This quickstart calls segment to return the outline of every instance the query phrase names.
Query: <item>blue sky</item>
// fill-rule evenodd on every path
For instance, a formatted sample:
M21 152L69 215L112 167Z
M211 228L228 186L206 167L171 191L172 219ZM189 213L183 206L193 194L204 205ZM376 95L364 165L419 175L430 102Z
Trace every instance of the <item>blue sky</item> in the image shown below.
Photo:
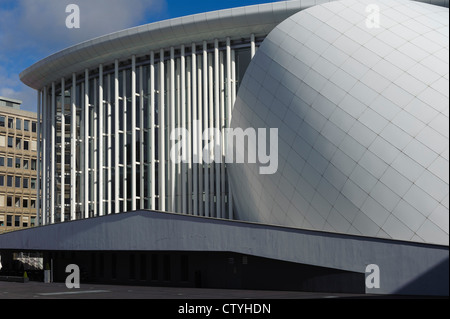
M220 1L202 0L59 0L0 0L0 96L23 100L22 109L36 112L36 92L22 83L19 78L20 72L46 56L73 45L92 38L131 27L162 20L198 13L241 6L272 2L277 0L224 0ZM68 4L77 4L80 9L80 29L68 29L65 25L65 21L68 14L65 10Z

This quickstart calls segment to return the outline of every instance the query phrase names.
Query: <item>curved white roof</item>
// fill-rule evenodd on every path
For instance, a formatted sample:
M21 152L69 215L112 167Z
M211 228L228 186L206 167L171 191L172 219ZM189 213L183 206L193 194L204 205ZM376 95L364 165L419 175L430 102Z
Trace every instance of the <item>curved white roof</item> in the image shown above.
M20 76L22 82L33 88L38 89L53 81L58 81L63 77L68 77L74 72L80 72L87 68L97 67L101 63L113 63L115 59L127 59L134 55L148 54L152 50L185 44L206 40L246 37L253 33L257 36L266 35L278 24L286 18L302 9L318 4L328 2L327 0L295 0L235 8L192 15L144 25L124 30L87 41L58 52L36 63L22 72Z
M124 30L83 42L56 53L38 62L21 72L20 77L21 81L32 88L39 89L53 81L58 81L63 77L68 77L73 73L96 67L101 63L112 63L116 59L127 59L134 55L148 54L152 50L185 44L218 38L223 39L227 37L238 38L252 34L265 36L277 25L291 15L303 9L335 0L293 0L214 11L161 21ZM448 7L448 0L417 0L423 2L433 3Z

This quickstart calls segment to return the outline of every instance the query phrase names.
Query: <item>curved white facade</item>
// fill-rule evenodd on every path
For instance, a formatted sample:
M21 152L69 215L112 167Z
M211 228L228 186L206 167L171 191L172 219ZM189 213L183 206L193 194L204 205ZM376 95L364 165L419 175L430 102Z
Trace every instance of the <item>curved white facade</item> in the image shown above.
M449 238L449 89L449 39L448 35L449 13L448 8L408 1L365 1L345 0L317 6L302 11L285 20L267 36L250 64L239 90L233 113L232 127L279 128L279 167L275 175L259 175L257 164L232 164L229 170L239 219L334 232L447 245ZM366 21L370 11L366 11L368 4L380 8L379 27L369 25L377 20Z

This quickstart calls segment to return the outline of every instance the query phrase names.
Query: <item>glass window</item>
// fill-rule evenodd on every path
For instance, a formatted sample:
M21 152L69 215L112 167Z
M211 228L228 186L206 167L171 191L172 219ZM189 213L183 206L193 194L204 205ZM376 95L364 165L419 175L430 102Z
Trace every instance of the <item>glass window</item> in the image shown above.
M23 178L23 187L24 189L28 189L28 185L29 179L27 178Z
M9 136L8 137L8 148L13 148L13 137Z
M25 141L24 139L24 150L29 150L29 141Z
M17 130L21 130L22 128L22 120L18 118L16 120L16 128Z
M16 176L15 179L15 186L16 188L20 188L21 186L21 177Z
M4 156L0 156L0 166L4 166L5 164L5 160Z
M13 182L13 176L9 175L7 177L7 187L12 187L13 185L12 186Z
M7 167L11 167L12 169L13 165L13 158L9 157L7 159Z
M20 227L20 216L15 216L15 227Z
M23 163L23 169L28 169L29 167L29 160L25 160L24 158Z
M36 189L36 178L31 178L31 180L30 185L31 189Z
M7 207L12 207L12 196L7 196Z
M35 132L33 133L37 132L37 122L33 121L32 124L32 132Z
M21 148L21 141L22 143L21 138L16 138L16 149L20 150Z
M30 202L30 207L32 208L36 208L36 200L32 199Z
M5 127L5 116L0 116L0 127Z
M6 145L6 136L2 135L0 135L0 147L5 147Z
M12 118L8 117L8 128L14 128L13 125L14 127L13 121L15 120Z
M28 120L24 120L24 131L29 131L30 129L30 121Z
M15 162L15 168L20 168L21 166L21 159L20 157L16 157Z
M7 226L12 226L12 215L7 215Z
M4 175L0 175L0 186L4 186Z
M28 208L28 199L23 199L23 203L22 207L24 208Z
M20 207L20 201L21 203L20 198L21 197L16 196L18 197L15 197L15 207Z

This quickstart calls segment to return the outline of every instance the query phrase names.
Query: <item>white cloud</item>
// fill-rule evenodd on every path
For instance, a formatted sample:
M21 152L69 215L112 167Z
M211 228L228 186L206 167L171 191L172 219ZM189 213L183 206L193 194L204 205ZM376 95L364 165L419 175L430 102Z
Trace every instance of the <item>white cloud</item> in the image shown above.
M83 41L127 28L151 22L147 19L156 19L166 8L165 0L20 0L15 2L11 0L2 0L0 7L0 95L23 100L25 109L25 102L29 101L35 107L36 101L29 97L31 91L20 82L18 74L35 62L49 55L65 48ZM66 8L67 4L77 4L80 9L80 29L67 29L65 22L67 17Z

